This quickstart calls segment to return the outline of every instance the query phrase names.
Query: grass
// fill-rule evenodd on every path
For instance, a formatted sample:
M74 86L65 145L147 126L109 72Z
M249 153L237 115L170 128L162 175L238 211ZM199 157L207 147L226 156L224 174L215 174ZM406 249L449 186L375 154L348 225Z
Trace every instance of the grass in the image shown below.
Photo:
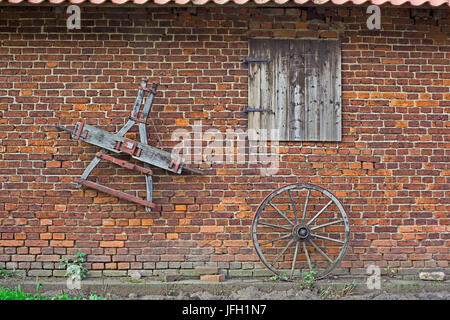
M11 289L0 286L0 300L106 300L106 298L103 298L96 295L91 295L87 298L79 297L70 297L65 294L61 295L55 295L51 297L46 297L42 296L39 292L40 286L42 285L38 284L35 295L22 291L20 285L15 288L16 289Z

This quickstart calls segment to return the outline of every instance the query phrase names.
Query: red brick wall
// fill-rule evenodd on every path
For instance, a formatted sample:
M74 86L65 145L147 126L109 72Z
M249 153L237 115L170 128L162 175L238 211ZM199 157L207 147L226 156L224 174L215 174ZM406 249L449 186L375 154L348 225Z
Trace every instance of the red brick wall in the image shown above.
M341 200L349 214L352 230L350 248L338 272L360 274L371 264L398 269L400 274L410 274L426 268L448 268L449 252L450 170L449 166L450 52L450 17L448 8L433 9L429 19L417 18L409 8L382 9L382 31L367 30L365 7L322 7L315 15L300 8L263 8L201 7L188 9L160 7L152 8L82 8L82 30L67 31L65 7L0 7L0 264L28 271L30 275L56 275L59 259L80 251L88 253L87 267L96 275L106 269L110 275L126 274L128 270L143 270L149 275L169 269L181 269L188 275L196 265L217 265L230 275L257 275L258 259L251 246L250 223L259 202L276 187L293 182L311 182L327 188ZM51 126L57 124L71 126L83 118L90 124L116 132L125 122L133 105L141 77L169 85L157 97L151 115L155 126L150 128L150 144L170 151L174 144L170 135L178 128L188 128L200 119L204 128L247 130L247 118L240 113L247 104L247 71L238 59L247 56L248 37L338 37L342 40L343 116L343 141L339 143L281 143L280 171L274 176L260 176L257 164L214 164L206 176L169 174L162 170L155 169L155 201L162 206L162 212L146 213L144 208L89 189L76 189L70 178L79 176L98 149L70 138ZM142 176L103 162L93 174L99 181L125 191L137 190L142 197L145 193L145 183ZM136 139L136 129L129 136Z

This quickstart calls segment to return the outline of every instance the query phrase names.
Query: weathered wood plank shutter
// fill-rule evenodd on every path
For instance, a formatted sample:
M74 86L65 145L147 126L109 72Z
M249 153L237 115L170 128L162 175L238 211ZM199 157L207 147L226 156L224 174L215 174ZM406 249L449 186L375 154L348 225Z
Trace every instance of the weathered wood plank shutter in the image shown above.
M249 108L265 110L260 112L249 112L249 138L253 140L266 140L297 141L341 141L341 66L340 43L336 40L289 40L267 39L251 39L249 54L251 58L271 59L267 62L249 63Z

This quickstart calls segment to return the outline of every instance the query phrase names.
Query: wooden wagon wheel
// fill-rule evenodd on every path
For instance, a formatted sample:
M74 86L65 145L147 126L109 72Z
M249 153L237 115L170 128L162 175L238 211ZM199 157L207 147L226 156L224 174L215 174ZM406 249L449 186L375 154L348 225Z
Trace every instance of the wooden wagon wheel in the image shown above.
M261 261L271 271L282 279L291 280L303 276L305 271L316 271L315 278L320 279L329 274L340 262L345 255L348 246L350 231L348 218L344 208L337 198L327 190L315 185L299 183L285 186L275 190L266 197L258 208L254 217L252 225L252 237L254 246Z

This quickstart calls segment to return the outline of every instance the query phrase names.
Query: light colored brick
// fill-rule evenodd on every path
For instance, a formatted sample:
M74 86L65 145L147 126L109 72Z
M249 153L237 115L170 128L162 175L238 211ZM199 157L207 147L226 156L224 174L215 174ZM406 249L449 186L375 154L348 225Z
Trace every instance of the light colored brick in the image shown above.
M52 276L53 273L52 270L32 270L28 271L28 276L35 277L33 276L42 277L48 277Z
M221 282L225 281L225 275L223 274L217 274L215 275L201 275L200 278L201 281L212 282Z
M104 276L107 277L120 277L128 275L126 270L104 270L103 273Z
M199 266L194 268L194 273L199 276L204 275L209 275L218 274L218 270L219 271L217 267Z
M124 241L100 241L100 247L113 248L120 248L124 247Z

